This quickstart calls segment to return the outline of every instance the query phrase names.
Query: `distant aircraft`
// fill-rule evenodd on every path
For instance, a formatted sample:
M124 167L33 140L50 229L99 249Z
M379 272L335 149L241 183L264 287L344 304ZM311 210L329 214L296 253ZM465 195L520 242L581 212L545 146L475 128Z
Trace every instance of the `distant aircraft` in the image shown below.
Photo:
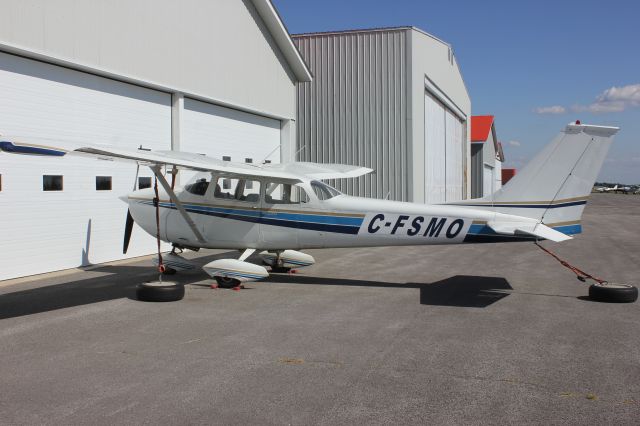
M617 184L613 187L601 187L597 189L599 193L600 192L615 192L619 189Z
M619 128L575 123L570 124L503 188L484 198L458 201L435 205L364 198L345 195L320 180L358 177L373 171L365 167L298 162L279 164L249 164L228 162L201 155L172 151L129 150L104 146L83 146L70 149L6 141L0 142L0 150L11 153L52 156L80 155L133 162L150 167L157 179L155 187L135 191L124 198L129 206L126 223L123 252L127 251L134 221L150 234L173 245L172 253L158 256L161 271L193 269L196 265L178 254L175 250L209 248L243 250L238 259L217 259L202 268L222 286L238 286L243 282L259 280L270 275L265 267L245 261L256 251L261 251L263 261L274 268L286 269L312 265L316 260L298 250L312 248L363 247L505 242L547 240L559 242L571 239L571 235L581 232L581 216L612 140ZM161 171L166 166L200 172L185 186L174 190ZM162 285L146 288L148 299L163 300ZM176 296L167 289L168 298Z

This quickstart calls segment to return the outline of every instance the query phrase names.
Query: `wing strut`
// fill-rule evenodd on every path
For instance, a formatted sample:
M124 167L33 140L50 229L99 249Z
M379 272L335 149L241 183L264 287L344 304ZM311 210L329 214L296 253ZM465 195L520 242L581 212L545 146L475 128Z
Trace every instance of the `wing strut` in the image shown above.
M188 225L197 239L201 243L205 243L206 241L204 237L201 233L184 207L175 194L170 185L162 174L160 165L153 165L149 166L160 183L169 196L172 202L173 202L185 221Z

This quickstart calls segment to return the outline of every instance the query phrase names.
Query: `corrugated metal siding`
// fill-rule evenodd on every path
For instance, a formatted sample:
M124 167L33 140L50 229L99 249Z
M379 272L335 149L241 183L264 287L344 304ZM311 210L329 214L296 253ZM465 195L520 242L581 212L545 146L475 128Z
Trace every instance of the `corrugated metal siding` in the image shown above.
M331 183L343 192L354 195L383 198L390 194L390 199L409 201L407 134L407 108L406 29L365 33L326 34L294 36L294 40L314 75L313 83L298 84L297 101L297 136L299 153L297 160L324 163L339 163L359 165L373 168L376 173L356 179L348 179Z

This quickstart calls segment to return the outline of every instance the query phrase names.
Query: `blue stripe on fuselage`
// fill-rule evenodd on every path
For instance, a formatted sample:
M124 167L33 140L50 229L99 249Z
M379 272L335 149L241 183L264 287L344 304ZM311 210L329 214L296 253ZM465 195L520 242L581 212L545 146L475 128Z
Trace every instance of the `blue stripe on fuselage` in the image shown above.
M236 209L208 206L185 204L185 208L188 212L254 223L301 229L313 230L336 233L353 234L357 234L364 218L310 214L253 210ZM161 202L160 206L165 208L176 209L174 203ZM140 201L148 205L153 205L153 201Z
M554 204L503 204L497 203L493 204L452 204L450 205L464 206L468 206L488 208L488 207L495 208L523 208L546 209L551 209L568 207L580 205L584 205L588 202L585 200L579 200L577 201L573 201Z
M465 243L479 243L502 242L531 241L535 241L537 238L532 235L521 234L513 235L505 235L499 234L494 231L488 226L484 224L472 224L464 240ZM570 235L578 234L582 232L581 224L573 224L571 225L556 226L551 229Z

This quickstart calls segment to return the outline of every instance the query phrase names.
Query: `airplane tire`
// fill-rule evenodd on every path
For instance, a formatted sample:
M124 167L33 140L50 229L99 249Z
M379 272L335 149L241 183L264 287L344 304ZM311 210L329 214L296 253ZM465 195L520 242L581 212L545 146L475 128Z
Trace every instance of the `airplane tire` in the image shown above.
M628 303L635 302L638 297L638 289L631 285L610 283L605 285L597 283L591 285L589 288L589 298L593 300L601 302L620 303Z
M165 281L155 281L151 282L146 282L138 285L136 289L137 300L151 302L165 302L178 301L183 299L185 292L184 285L180 283Z
M224 288L233 288L239 286L241 283L241 281L233 278L217 276L216 275L215 279L218 284L219 287Z
M272 266L271 268L271 272L276 273L287 273L293 268L278 266Z

